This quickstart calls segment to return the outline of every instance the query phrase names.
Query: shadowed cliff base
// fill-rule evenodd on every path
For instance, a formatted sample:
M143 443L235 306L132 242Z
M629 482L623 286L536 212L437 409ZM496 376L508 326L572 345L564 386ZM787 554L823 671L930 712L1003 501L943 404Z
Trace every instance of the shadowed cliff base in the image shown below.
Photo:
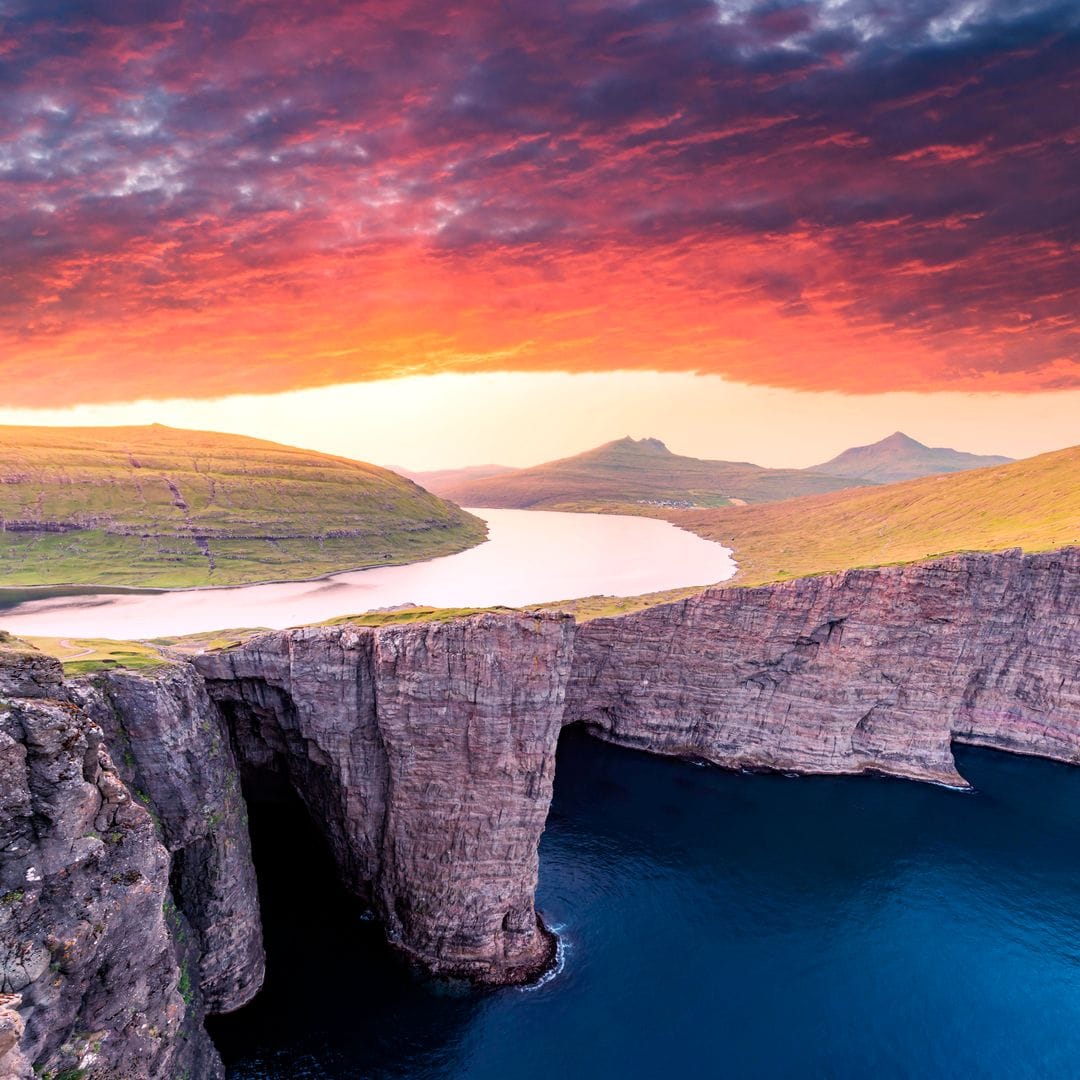
M372 916L369 906L343 885L331 852L298 796L285 784L265 775L246 779L244 789L250 813L250 825L267 956L267 973L263 988L250 1005L227 1016L210 1018L207 1027L231 1075L315 1078L330 1074L370 1076L378 1068L393 1065L392 1075L408 1077L420 1069L447 1063L446 1046L455 1032L471 1023L482 1000L480 992L422 980L387 943L384 929ZM403 1027L402 1013L414 1021Z

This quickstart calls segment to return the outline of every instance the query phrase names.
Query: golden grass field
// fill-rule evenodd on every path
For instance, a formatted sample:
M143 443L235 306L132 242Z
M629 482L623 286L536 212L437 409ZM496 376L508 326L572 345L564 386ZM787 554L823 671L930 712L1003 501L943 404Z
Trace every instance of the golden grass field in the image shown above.
M995 551L1015 547L1036 552L1080 543L1080 446L992 468L925 478L887 486L851 490L763 505L717 509L662 512L664 519L732 548L739 570L733 585L753 585L855 567L877 566L923 560L958 551Z

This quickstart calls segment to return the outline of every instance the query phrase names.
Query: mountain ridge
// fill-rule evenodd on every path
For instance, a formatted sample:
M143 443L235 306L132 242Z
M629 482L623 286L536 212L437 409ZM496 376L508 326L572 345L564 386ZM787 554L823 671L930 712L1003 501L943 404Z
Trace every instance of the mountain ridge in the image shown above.
M825 492L867 483L795 469L769 469L749 462L713 461L675 454L658 438L635 439L627 436L564 458L479 479L463 476L464 470L448 470L449 474L419 473L414 475L436 493L463 506L561 510L631 510L636 506L668 506L677 508L731 505L733 500L753 502L777 501L800 495Z

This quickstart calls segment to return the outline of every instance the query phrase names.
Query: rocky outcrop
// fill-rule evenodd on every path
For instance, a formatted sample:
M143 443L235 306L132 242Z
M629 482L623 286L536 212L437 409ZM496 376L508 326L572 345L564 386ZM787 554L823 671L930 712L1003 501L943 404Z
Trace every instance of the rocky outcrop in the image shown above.
M150 811L136 801L114 767L100 727L70 699L57 662L5 646L0 652L0 994L0 1076L30 1077L30 1063L41 1074L101 1078L218 1077L221 1064L202 1026L202 1006L182 916L173 909L169 886L169 853L158 836Z
M190 925L199 968L199 983L205 1008L212 1013L228 1012L243 1005L257 992L264 978L264 959L256 882L239 775L225 723L196 671L187 664L169 664L144 672L113 671L74 683L73 692L83 709L101 725L122 779L153 814L170 855L173 901Z
M34 1075L31 1065L23 1052L22 1041L25 1034L25 1023L18 1010L23 1001L21 995L13 994L0 994L0 1076L14 1080L26 1080Z
M207 680L186 662L64 681L59 664L33 651L8 648L0 657L0 1018L1 1076L84 1068L86 1078L218 1077L221 1065L201 1026L205 1014L236 1008L256 992L264 976L261 932L240 770L254 780L273 773L291 782L326 835L345 879L384 922L389 940L425 970L493 983L530 979L551 964L554 943L534 910L538 843L548 809L573 637L572 619L546 615L499 617L378 629L343 626L265 635L241 649L200 659Z
M533 902L538 870L537 851L551 796L555 754L570 660L574 622L561 615L481 616L459 621L373 628L348 625L272 633L231 651L198 657L196 664L229 717L241 763L248 771L285 774L324 831L346 884L367 900L385 926L389 941L430 971L494 983L520 981L539 973L552 962L553 943L538 921Z
M566 721L581 721L604 739L650 751L696 758L727 767L825 773L875 772L964 787L950 751L953 739L1069 761L1080 761L1080 548L1045 554L960 555L924 564L849 572L751 589L714 588L683 601L615 619L598 619L579 628L566 705Z

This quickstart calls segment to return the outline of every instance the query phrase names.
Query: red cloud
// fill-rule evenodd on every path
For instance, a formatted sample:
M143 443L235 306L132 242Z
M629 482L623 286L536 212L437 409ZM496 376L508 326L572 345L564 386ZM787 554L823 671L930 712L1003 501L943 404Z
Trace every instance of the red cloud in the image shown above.
M445 369L699 370L775 385L851 391L934 388L1016 390L1078 385L1078 132L1073 111L1080 58L1078 19L1060 8L951 23L953 38L911 13L847 4L850 26L822 4L755 8L724 22L711 0L651 0L637 4L499 5L247 3L218 12L193 3L64 7L56 0L10 19L0 53L10 104L0 119L0 365L8 405L269 390Z

